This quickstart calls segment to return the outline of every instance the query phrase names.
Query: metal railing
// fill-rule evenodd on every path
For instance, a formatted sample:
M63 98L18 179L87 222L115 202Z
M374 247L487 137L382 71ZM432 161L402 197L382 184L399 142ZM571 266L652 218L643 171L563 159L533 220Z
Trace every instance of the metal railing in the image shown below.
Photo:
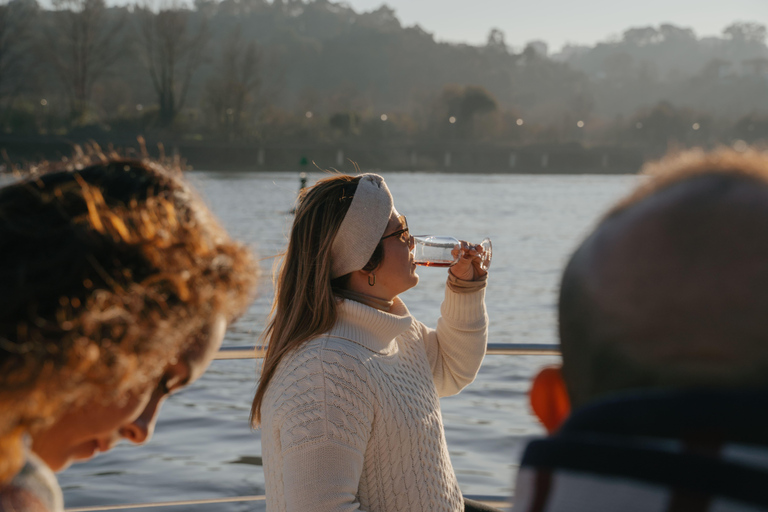
M95 512L138 509L156 507L171 507L242 502L249 502L266 501L266 495L252 495L250 496L241 496L206 499L110 505L78 507L68 508L64 512ZM487 346L486 355L550 355L555 356L560 355L559 344L519 344L489 343ZM256 359L263 358L266 352L266 346L231 346L221 348L214 359L219 360ZM512 501L507 497L466 495L466 497L493 507L499 507L508 509L512 507Z
M560 355L559 345L555 344L517 344L489 343L487 347L486 355ZM229 347L222 347L214 359L218 360L222 360L264 358L266 350L266 346L233 346Z
M78 507L65 509L65 512L97 512L119 510L126 510L159 507L170 507L196 505L229 503L240 502L248 502L265 501L267 496L261 495L253 496L242 496L227 498L220 498L193 500L160 502L154 502L118 505ZM466 495L465 497L472 500L477 501L489 506L498 507L509 508L512 504L509 499L492 496L488 496Z

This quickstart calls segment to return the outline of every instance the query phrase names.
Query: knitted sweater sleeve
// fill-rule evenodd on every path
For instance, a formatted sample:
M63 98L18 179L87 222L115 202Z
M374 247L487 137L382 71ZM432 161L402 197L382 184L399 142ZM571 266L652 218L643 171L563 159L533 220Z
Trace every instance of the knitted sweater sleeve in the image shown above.
M446 285L445 295L436 329L431 329L419 323L422 334L435 385L440 397L456 394L474 380L484 357L488 334L488 320L485 304L485 288L469 293L457 293Z
M297 368L293 375L301 391L296 400L283 403L279 425L280 444L282 448L282 489L287 511L347 512L361 510L357 497L358 486L363 469L365 449L370 435L373 418L373 410L366 384L365 369L359 361L344 353L325 348L321 353L321 357L304 368Z

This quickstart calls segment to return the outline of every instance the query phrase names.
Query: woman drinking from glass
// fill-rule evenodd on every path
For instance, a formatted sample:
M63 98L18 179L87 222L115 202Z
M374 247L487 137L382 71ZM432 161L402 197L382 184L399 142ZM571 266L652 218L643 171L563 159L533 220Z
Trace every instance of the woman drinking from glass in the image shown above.
M436 329L429 328L412 317L399 295L419 283L411 251L412 241L405 218L399 215L384 180L374 173L357 176L338 175L320 181L301 195L277 284L272 317L264 335L269 344L252 410L253 425L261 425L268 511L446 511L481 510L463 499L450 461L441 418L439 397L456 394L475 379L485 353L488 322L484 301L487 273L480 267L482 249L464 243L461 260L449 269L445 297Z

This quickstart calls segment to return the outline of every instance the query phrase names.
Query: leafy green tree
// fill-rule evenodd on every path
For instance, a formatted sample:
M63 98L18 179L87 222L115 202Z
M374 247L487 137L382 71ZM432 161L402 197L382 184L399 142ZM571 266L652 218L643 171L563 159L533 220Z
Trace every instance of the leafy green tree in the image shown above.
M464 86L448 85L443 88L437 101L435 113L438 126L442 126L442 133L453 134L463 139L473 139L475 122L477 116L495 111L498 107L496 99L483 87L475 85Z
M768 114L760 114L753 112L739 119L732 128L732 137L743 140L751 144L761 143L764 144L768 141Z
M689 28L678 27L672 24L662 24L659 29L659 32L663 41L668 43L691 42L696 40L695 32Z
M735 41L744 42L748 41L761 43L765 42L767 33L765 25L754 22L737 22L730 25L723 30L724 35Z
M489 33L487 39L486 47L491 50L506 53L508 52L508 48L506 42L506 37L504 32L497 28L492 28Z
M347 137L353 134L357 133L360 119L356 113L352 112L337 112L330 116L328 123L331 128L342 136Z
M641 141L658 152L662 152L675 145L687 145L693 143L709 142L705 140L710 131L711 121L710 117L687 108L676 107L668 102L661 102L651 108L639 111L631 120L628 128L634 140Z
M651 26L644 27L639 27L627 29L623 34L623 40L626 44L637 47L645 46L659 42L661 35L658 30Z

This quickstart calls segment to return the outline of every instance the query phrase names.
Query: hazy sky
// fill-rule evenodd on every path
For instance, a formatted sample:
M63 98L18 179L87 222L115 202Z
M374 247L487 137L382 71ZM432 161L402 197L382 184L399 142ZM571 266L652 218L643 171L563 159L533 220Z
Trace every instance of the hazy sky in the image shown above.
M692 28L698 36L719 35L724 27L735 21L755 21L768 24L768 0L504 0L385 0L346 0L357 12L374 10L384 3L395 9L398 17L404 25L410 26L417 23L441 41L468 42L474 44L485 43L490 28L495 27L505 32L508 44L520 48L528 41L540 38L550 44L550 50L558 51L565 43L590 44L621 34L626 28L667 23Z

